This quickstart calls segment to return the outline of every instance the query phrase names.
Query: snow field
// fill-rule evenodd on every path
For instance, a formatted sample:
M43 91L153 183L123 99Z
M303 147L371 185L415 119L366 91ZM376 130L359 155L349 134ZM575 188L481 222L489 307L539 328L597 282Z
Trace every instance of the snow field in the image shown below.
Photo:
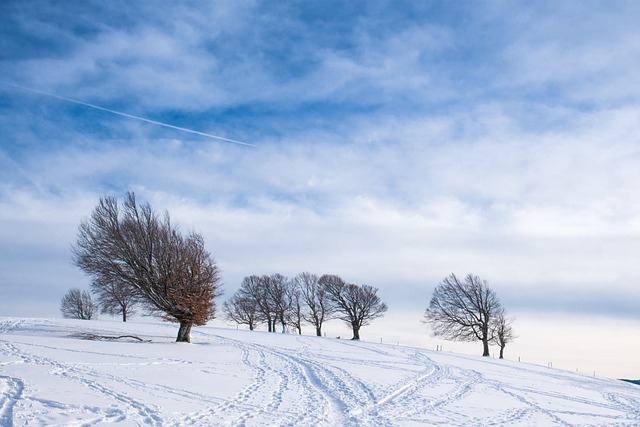
M527 364L374 343L208 327L193 328L193 344L173 343L178 326L167 324L42 319L0 318L0 426L200 426L402 426L425 425L460 426L563 426L640 425L640 387L613 379L595 378L580 374ZM83 334L114 336L135 335L151 342L130 340L83 340Z

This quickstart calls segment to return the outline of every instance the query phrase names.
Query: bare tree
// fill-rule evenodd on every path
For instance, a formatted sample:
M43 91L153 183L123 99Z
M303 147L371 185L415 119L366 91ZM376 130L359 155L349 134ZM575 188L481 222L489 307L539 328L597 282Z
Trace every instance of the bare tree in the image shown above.
M215 299L220 293L218 268L210 254L206 250L201 235L193 232L184 236L171 222L167 212L161 220L148 204L138 206L134 193L129 192L126 197L121 209L116 199L111 197L101 198L91 217L80 224L76 245L73 247L74 263L92 278L94 282L102 284L125 283L134 289L148 311L166 320L178 322L180 326L177 338L178 342L190 342L190 332L193 325L202 325L215 317Z
M504 349L508 343L512 342L516 337L513 331L513 327L512 326L514 319L506 317L505 310L501 308L496 314L492 327L492 342L496 344L500 347L500 353L499 358L504 359Z
M275 324L277 320L277 316L276 311L269 296L268 287L271 283L269 276L262 276L252 275L244 278L238 291L238 295L254 304L259 315L259 320L267 323L269 332L275 332Z
M122 315L122 321L126 322L128 316L135 314L135 307L139 302L139 298L136 289L124 282L101 283L94 280L91 285L93 291L97 296L102 314L117 315Z
M319 279L317 275L306 272L300 274L294 279L300 290L302 299L308 310L303 315L304 320L312 324L315 328L317 336L322 336L322 326L325 321L330 319L335 310L329 298L325 287L319 284Z
M223 303L223 311L227 320L233 321L239 324L247 324L249 328L252 332L261 319L258 310L257 306L254 300L237 292L228 300Z
M425 312L423 321L430 325L434 335L450 340L459 341L471 341L480 340L483 344L483 356L489 356L489 344L492 332L491 327L493 319L501 309L500 301L494 291L488 288L487 282L471 274L467 275L464 281L461 281L452 273L443 280L435 289L428 307Z
M93 301L90 292L74 288L67 292L61 301L61 312L64 318L68 318L90 320L95 317L98 311L98 305Z
M304 320L303 312L304 308L304 302L299 284L294 279L287 282L287 290L289 303L289 311L287 317L287 321L301 336L302 332L302 324Z
M365 285L346 284L340 277L333 275L324 275L319 279L319 283L324 286L329 298L336 307L337 318L343 321L351 327L353 332L353 340L359 340L360 336L359 332L362 327L368 325L373 320L384 315L388 308L377 295L377 288Z
M291 307L291 295L287 278L280 274L275 274L271 276L263 276L262 280L265 285L269 305L275 314L276 320L278 320L282 327L282 332L286 332L287 321L288 320Z

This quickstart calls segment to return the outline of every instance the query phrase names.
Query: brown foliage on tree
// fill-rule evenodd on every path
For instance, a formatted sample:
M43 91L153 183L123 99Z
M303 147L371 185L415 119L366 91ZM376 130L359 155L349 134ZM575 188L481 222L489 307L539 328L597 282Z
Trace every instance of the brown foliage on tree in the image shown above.
M136 291L137 296L148 311L164 319L180 323L177 342L190 342L190 333L192 325L202 325L215 317L216 307L214 299L220 294L219 269L206 249L201 235L193 232L185 236L171 222L167 212L161 220L148 204L138 205L134 193L129 192L121 207L115 198L109 197L101 198L91 217L80 224L76 244L73 248L74 263L93 278L93 283L100 284L124 283Z
M91 294L87 291L82 291L74 287L73 289L69 290L61 300L61 312L64 318L68 318L90 320L96 316L99 306L92 300Z

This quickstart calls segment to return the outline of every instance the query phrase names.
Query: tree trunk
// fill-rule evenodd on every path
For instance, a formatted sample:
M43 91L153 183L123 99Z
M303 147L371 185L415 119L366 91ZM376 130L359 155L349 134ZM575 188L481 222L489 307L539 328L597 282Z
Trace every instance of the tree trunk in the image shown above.
M500 352L499 359L503 359L504 346L501 346L500 348Z
M360 340L359 331L360 328L358 326L354 325L352 325L353 331L353 336L352 340Z
M483 342L483 357L489 357L490 355L489 348L489 344L487 339L484 339Z
M123 318L123 322L126 322L127 320L127 313L125 309L122 310Z
M321 327L319 326L317 326L316 329L316 335L319 337L323 336L322 335L321 331Z
M176 342L185 342L190 343L190 333L192 325L192 323L182 322L180 322L179 332L177 337Z

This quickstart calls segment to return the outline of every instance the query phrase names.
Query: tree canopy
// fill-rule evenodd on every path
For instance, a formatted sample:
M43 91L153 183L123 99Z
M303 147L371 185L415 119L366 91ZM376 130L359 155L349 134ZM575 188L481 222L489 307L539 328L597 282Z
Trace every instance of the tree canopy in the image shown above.
M121 205L114 197L102 197L89 219L82 221L79 228L76 244L73 248L74 263L92 278L94 286L109 286L120 283L132 288L147 311L160 317L180 324L177 341L190 342L190 333L192 325L201 325L214 318L216 311L215 299L220 293L219 269L204 245L203 236L194 232L183 235L177 227L173 225L167 212L160 218L148 204L138 205L134 192L129 192Z
M64 318L80 319L85 320L90 320L96 316L99 308L98 304L93 301L90 293L85 290L82 291L76 287L68 291L61 300L61 312Z
M492 340L493 327L492 322L496 320L498 313L502 311L501 303L495 292L489 288L487 282L474 275L468 274L463 281L452 273L440 282L436 287L424 316L424 322L429 324L435 336L439 336L449 340L460 341L471 341L480 340L483 344L483 356L489 356L489 344Z

